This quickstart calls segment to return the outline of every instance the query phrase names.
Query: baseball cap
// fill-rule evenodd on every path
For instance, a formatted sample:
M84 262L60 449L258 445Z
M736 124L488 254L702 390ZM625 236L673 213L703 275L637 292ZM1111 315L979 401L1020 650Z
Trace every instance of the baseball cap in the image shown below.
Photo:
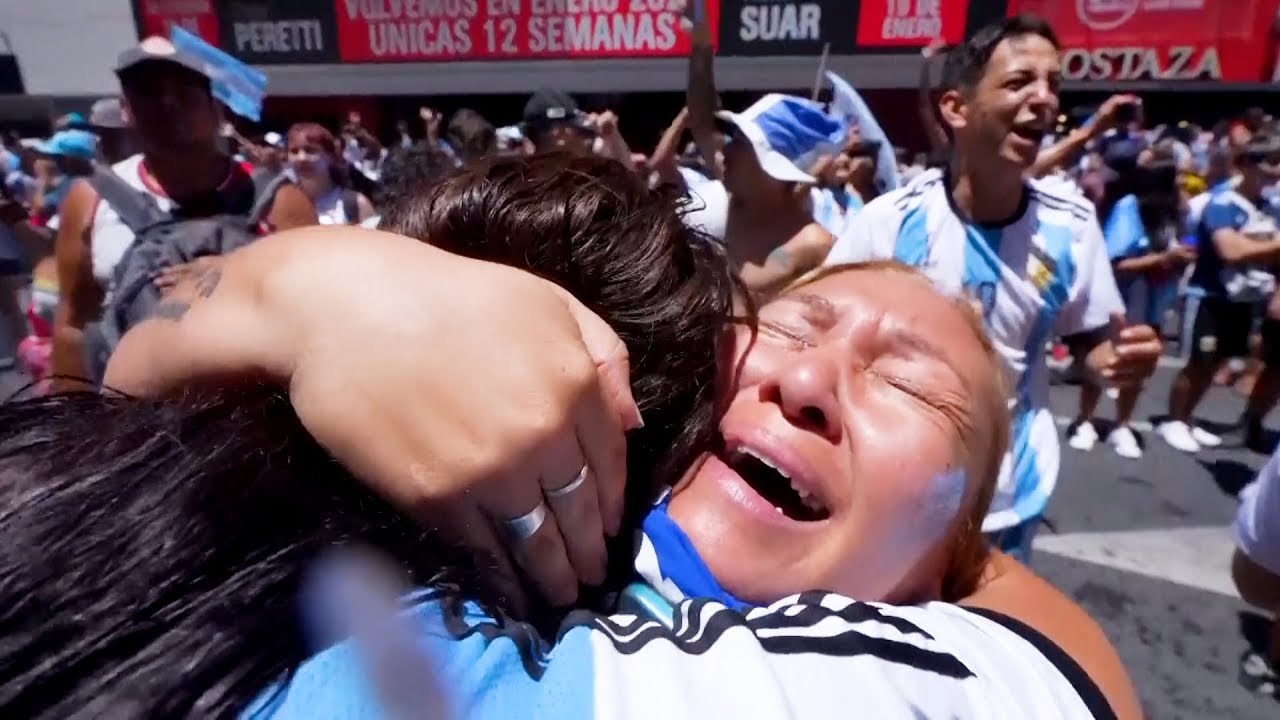
M120 129L128 126L120 97L110 97L95 101L91 107L88 121L88 125L93 128L108 129Z
M717 118L732 127L740 137L749 143L762 169L772 178L785 182L816 183L816 179L806 171L820 156L837 152L845 142L848 130L846 123L826 113L821 104L800 97L778 94L768 94L741 113L721 111L715 113Z
M564 122L583 129L587 129L576 101L568 94L560 90L542 89L535 92L526 103L523 114L523 123L526 128L547 125L554 122Z
M86 159L92 159L96 156L97 138L94 134L84 130L64 130L56 133L48 139L37 144L35 149L40 154L52 156L76 157Z
M137 45L126 50L119 55L114 73L121 77L145 63L156 62L170 63L186 69L211 80L215 77L216 73L214 69L198 57L180 50L169 40L160 36L149 36Z

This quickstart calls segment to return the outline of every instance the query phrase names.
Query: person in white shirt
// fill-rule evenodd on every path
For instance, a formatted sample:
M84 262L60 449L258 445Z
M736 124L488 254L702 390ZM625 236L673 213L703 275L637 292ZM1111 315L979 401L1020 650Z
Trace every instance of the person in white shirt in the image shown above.
M1049 406L1045 345L1056 335L1075 336L1074 351L1103 384L1121 385L1139 382L1153 371L1162 346L1154 330L1145 326L1123 329L1124 309L1092 205L1080 196L1024 179L1057 115L1061 67L1058 42L1050 26L1036 18L1018 15L983 28L947 57L939 108L954 141L950 167L925 172L906 186L870 202L837 240L825 263L833 264L889 257L921 268L945 291L966 294L983 315L988 332L1004 359L1014 434L985 527L993 543L1022 560L1028 559L1032 537L1055 485L1059 468L1059 437Z
M345 179L342 175L337 140L328 130L315 123L298 123L291 127L287 135L289 171L314 205L320 225L353 225L362 223L375 214L371 201L358 191L345 186Z

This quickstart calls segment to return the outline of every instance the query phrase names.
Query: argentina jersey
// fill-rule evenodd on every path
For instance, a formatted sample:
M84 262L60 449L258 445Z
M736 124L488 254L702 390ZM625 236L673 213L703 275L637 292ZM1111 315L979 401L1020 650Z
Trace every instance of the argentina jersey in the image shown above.
M905 186L870 202L837 239L825 263L832 264L892 258L921 269L944 292L967 296L981 309L990 338L1004 360L1012 417L1010 450L1003 463L996 494L983 529L989 532L1010 527L1041 515L1056 483L1060 460L1059 439L1048 401L1048 369L1044 358L1045 345L1054 337L1093 330L1108 324L1110 314L1124 311L1094 209L1085 198L1032 181L1027 183L1023 209L1011 223L996 227L965 222L952 207L945 174L937 169L925 172Z
M559 720L703 720L707 718L819 718L848 716L851 700L866 718L1036 718L1040 720L1114 719L1104 696L1079 665L1051 641L1018 622L995 613L934 602L905 608L864 603L817 591L787 598L769 607L737 611L708 600L684 600L668 608L669 623L631 615L571 614L561 626L552 647L529 626L507 619L498 623L469 602L432 600L415 606L403 616L406 652L382 654L374 644L348 640L322 650L244 710L241 720L373 720L411 717L438 720L508 720L512 718Z

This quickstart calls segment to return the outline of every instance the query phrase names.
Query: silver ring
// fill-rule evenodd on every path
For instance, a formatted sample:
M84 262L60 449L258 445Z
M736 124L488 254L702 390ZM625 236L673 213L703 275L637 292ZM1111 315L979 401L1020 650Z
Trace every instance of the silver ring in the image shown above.
M523 542L533 536L543 525L548 515L548 508L545 502L540 499L537 505L529 512L515 518L502 521L509 535L514 542Z
M583 485L587 476L588 471L588 467L584 464L575 477L575 478L565 485L557 489L544 491L547 497L553 499L558 499L566 496L573 492Z

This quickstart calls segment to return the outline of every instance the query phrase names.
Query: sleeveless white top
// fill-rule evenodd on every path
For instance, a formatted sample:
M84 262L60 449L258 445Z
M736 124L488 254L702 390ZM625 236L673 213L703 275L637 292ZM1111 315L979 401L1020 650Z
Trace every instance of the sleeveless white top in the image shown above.
M110 286L117 265L136 237L107 202L99 200L95 206L90 242L93 276L105 288ZM112 165L113 171L132 187L148 194L155 198L160 208L167 212L172 208L172 201L167 197L156 193L143 182L142 163L143 156L138 154Z

